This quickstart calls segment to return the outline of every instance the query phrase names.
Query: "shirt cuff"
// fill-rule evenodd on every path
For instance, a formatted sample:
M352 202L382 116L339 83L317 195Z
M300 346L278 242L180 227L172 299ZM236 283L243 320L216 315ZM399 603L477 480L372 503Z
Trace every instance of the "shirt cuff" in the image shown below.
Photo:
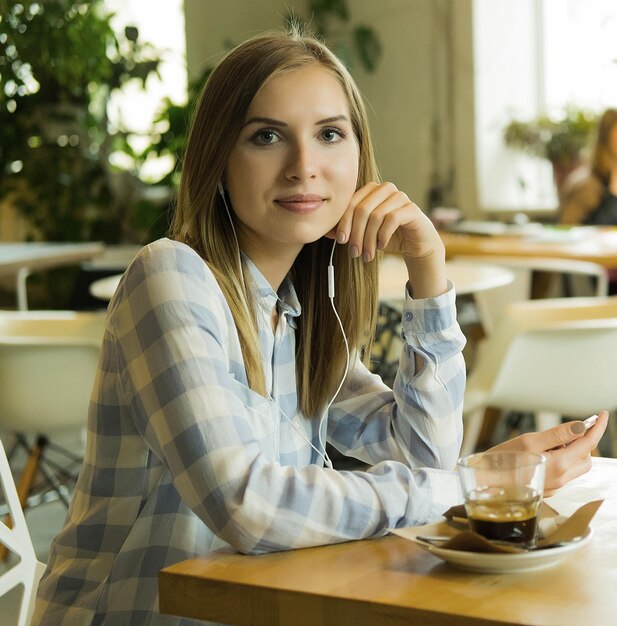
M456 322L456 293L452 282L448 280L448 291L434 298L414 299L407 293L404 303L401 322L403 332L412 334L436 332L440 332L451 328Z
M423 470L427 473L431 487L431 503L429 515L429 519L436 520L441 517L449 508L463 503L463 495L459 480L458 472L427 468Z

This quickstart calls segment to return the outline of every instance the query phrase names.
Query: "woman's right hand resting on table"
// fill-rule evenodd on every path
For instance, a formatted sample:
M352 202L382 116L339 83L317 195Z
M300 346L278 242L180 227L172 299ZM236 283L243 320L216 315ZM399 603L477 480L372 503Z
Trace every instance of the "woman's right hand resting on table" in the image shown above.
M582 421L574 421L560 424L552 428L543 431L526 433L493 447L490 451L519 450L544 454L547 458L545 486L544 496L550 496L557 490L575 478L587 472L591 467L591 453L597 446L608 424L608 411L601 411L594 426L586 431Z

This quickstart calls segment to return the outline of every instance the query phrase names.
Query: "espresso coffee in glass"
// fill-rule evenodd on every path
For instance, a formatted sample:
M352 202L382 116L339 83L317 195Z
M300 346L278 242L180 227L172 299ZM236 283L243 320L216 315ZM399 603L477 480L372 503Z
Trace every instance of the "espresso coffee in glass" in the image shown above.
M545 460L544 456L523 452L486 452L472 455L459 460L458 467L470 529L491 540L506 541L528 547L535 546L537 534L537 517L544 486Z
M489 539L530 545L534 543L537 531L537 514L541 497L538 493L531 489L524 487L507 487L503 489L490 488L480 489L470 493L465 503L470 529Z

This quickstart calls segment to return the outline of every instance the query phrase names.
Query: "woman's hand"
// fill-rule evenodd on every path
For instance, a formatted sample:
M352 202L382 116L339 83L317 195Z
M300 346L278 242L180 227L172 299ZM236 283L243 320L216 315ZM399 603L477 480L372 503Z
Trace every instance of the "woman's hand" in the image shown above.
M348 207L336 228L329 236L335 236L339 244L347 243L351 257L362 257L365 262L370 262L375 256L377 250L402 254L407 265L413 296L417 298L434 297L447 291L447 281L445 271L445 249L440 237L429 218L401 191L391 182L376 183L371 182L356 191L352 197Z
M585 432L582 421L576 421L565 423L543 431L524 434L493 447L489 451L521 450L545 455L547 460L544 496L549 496L573 479L587 472L591 467L591 453L597 446L607 426L608 420L608 411L601 411L595 425Z

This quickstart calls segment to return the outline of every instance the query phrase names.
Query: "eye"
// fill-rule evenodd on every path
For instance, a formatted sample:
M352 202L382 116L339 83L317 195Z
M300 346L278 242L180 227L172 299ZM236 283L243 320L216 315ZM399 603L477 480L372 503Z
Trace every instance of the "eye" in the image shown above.
M270 145L277 142L279 138L278 134L274 130L270 129L261 129L252 136L251 140L255 143L259 145Z
M341 130L337 128L331 127L322 129L321 136L325 142L330 143L336 143L341 140L345 137L345 133Z

